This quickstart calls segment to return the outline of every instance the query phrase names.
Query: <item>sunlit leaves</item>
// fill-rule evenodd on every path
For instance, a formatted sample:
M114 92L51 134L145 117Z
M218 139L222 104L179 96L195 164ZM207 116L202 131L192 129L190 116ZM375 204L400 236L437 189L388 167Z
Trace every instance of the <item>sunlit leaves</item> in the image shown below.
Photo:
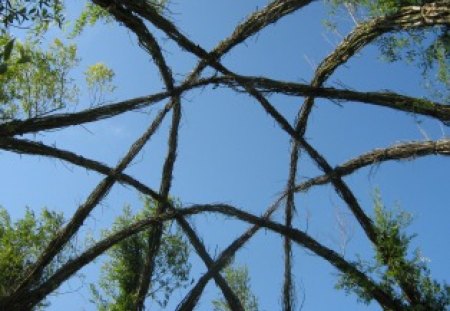
M108 68L104 63L96 63L96 64L89 66L85 72L85 76L90 98L92 106L93 105L99 104L105 101L105 95L114 91L115 87L112 82L114 77L114 73L112 69Z
M73 28L70 35L72 37L74 37L81 34L86 27L95 25L99 20L112 21L112 19L107 11L100 7L90 2L88 2L85 6L82 12L79 17L75 20Z
M114 20L109 13L104 9L92 3L93 2L88 2L85 6L81 14L75 21L70 36L74 37L81 34L86 27L95 25L98 21L110 22ZM144 1L153 7L158 11L162 12L168 0L148 0Z
M12 290L28 267L35 262L38 257L63 224L64 220L62 214L57 213L44 209L39 216L29 209L26 210L24 217L14 222L11 219L8 213L4 208L0 207L0 296L5 296ZM64 254L60 255L56 260L45 269L41 279L42 281L72 254L68 249Z
M41 116L56 110L66 107L66 105L76 102L78 90L69 74L71 69L77 64L76 49L76 45L66 45L61 41L56 38L46 51L42 50L37 43L29 41L23 43L16 41L15 46L10 57L7 70L0 77L0 119L23 118L27 118ZM0 46L12 39L10 37L5 35L0 38Z
M374 202L375 217L374 222L378 234L377 244L374 248L374 259L365 261L359 258L355 264L359 269L379 281L380 285L386 292L394 294L399 299L407 303L409 299L405 292L405 284L419 294L420 305L414 306L412 310L446 311L450 304L450 287L446 284L440 284L431 278L427 263L419 250L411 252L410 243L414 236L405 234L405 230L411 221L411 216L398 208L389 211L383 204L380 197L377 193ZM374 299L371 292L352 275L342 274L336 287L344 290L348 293L355 293L361 301L367 303Z
M148 252L147 241L149 232L147 231L132 236L114 246L107 252L108 258L102 267L101 276L98 287L91 284L92 300L97 306L99 310L113 310L122 311L135 309L134 305L142 267ZM167 225L163 234L161 248L155 260L156 269L147 295L161 307L166 305L171 294L176 289L187 285L189 280L190 264L188 260L190 249L179 231ZM133 222L144 218L154 213L156 206L156 202L148 198L144 198L144 211L134 216L129 206L124 207L122 216L117 218L111 230L103 234L107 235L112 232L125 228Z
M258 301L255 295L251 292L250 283L250 279L248 270L246 266L237 266L229 265L224 269L223 273L225 280L229 283L230 287L236 294L241 302L243 307L245 311L258 311ZM219 298L212 301L214 307L214 311L229 311L231 310L226 302L223 298Z
M11 27L18 28L33 28L34 30L39 32L47 29L50 23L54 22L60 26L64 20L64 17L62 13L64 8L62 0L39 0L35 1L29 0L2 0L0 3L0 30L3 31Z

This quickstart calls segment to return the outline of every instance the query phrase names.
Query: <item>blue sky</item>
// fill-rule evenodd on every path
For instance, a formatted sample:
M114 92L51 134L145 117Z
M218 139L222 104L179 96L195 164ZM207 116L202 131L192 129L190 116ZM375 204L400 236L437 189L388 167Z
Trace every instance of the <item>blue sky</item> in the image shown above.
M284 189L287 180L289 160L289 138L252 98L231 90L206 88L187 92L184 96L179 148L171 194L184 204L224 202L257 214L262 213ZM367 212L371 210L374 190L379 189L386 205L391 207L397 204L414 215L414 221L409 230L418 234L413 243L430 261L432 275L439 281L450 280L450 252L445 237L449 235L449 183L450 162L438 155L412 161L388 163L372 168L366 168L345 179ZM326 100L317 99L305 137L335 166L364 152L411 140L436 139L448 137L450 130L434 120L358 103L344 103L340 106ZM315 67L341 40L340 36L326 31L322 22L328 16L322 2L315 2L306 8L285 18L234 49L223 60L224 64L237 73L248 75L263 75L278 79L306 82L312 78ZM25 206L38 210L43 206L63 212L68 218L101 179L98 174L55 160L13 154L1 151L0 169L3 173L0 204L8 209L13 217L21 217ZM100 61L115 69L117 91L109 97L111 101L145 95L160 90L162 85L155 67L137 44L134 35L113 23L86 30L77 41L81 63L73 76L80 80L87 65ZM65 148L114 166L155 115L161 103L142 112L132 112L105 121L27 137ZM233 31L234 27L253 11L264 6L268 1L173 1L170 5L170 17L185 34L208 50ZM425 96L419 70L401 63L387 64L380 61L377 48L372 46L364 49L331 77L327 86L344 85L352 89L372 91L387 89L411 96ZM368 308L356 302L356 298L333 289L336 271L325 261L298 247L294 247L295 278L299 300L305 297L304 310L380 310L373 304ZM237 255L236 263L247 265L251 274L252 288L259 300L261 310L278 310L280 304L282 277L282 241L280 237L262 229ZM322 186L296 196L297 210L296 224L303 230L307 222L309 233L327 246L337 249L336 215L348 215L344 204L330 186ZM156 135L126 171L158 190L169 125L168 118ZM214 215L192 217L191 221L204 240L211 254L217 254L248 227L243 223ZM85 232L97 232L109 226L126 203L137 209L141 204L136 190L116 185L85 223ZM49 310L94 310L84 283L94 282L101 260L81 271L87 279L73 278L61 290L62 294L52 298ZM177 81L182 81L196 63L196 59L156 32ZM354 231L346 253L350 259L357 253L368 255L370 248L355 221L349 217L349 226ZM288 120L293 121L303 99L274 95L269 98ZM298 181L321 173L308 158L302 155L299 166ZM220 293L210 283L197 310L211 310L210 301ZM193 277L198 278L205 270L203 263L193 254ZM182 291L173 295L174 303L166 309L171 310L186 292ZM85 108L87 97L82 93L80 103L75 109ZM79 5L70 5L70 14L76 15ZM341 19L345 30L351 25L349 21Z

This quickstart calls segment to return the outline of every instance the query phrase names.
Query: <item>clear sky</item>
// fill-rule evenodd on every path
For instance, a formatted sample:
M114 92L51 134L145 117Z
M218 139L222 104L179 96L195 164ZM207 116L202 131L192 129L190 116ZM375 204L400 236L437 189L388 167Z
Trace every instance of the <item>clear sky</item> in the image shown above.
M284 189L288 174L290 139L250 96L228 90L207 88L184 93L179 148L171 194L184 204L224 202L257 214L262 213ZM371 212L373 191L378 188L387 206L398 204L415 217L409 231L418 234L413 243L430 261L432 275L439 281L450 280L450 252L447 239L450 233L449 161L443 157L433 156L411 161L384 163L376 167L363 169L346 180L366 211ZM364 152L411 140L437 139L449 136L450 129L435 120L359 103L344 103L340 106L326 100L317 99L305 137L335 166ZM222 61L233 71L246 75L262 75L278 79L305 82L312 78L315 67L342 40L339 34L329 32L322 26L327 14L322 2L315 2L306 8L281 20L234 49ZM1 151L0 205L6 207L13 217L21 217L26 205L38 211L43 206L63 212L68 218L101 179L100 175L59 161L33 156L23 156ZM77 41L81 67L73 72L76 79L82 79L82 73L88 65L100 61L115 69L117 91L110 97L110 101L150 94L163 88L158 73L149 58L137 44L134 35L115 23L88 29ZM155 115L158 106L95 123L27 137L65 148L114 166ZM169 7L171 20L190 38L208 50L233 31L234 27L253 11L264 6L268 1L172 1ZM389 89L406 95L421 96L428 94L423 90L419 69L401 63L387 64L380 61L377 48L372 46L361 51L331 77L326 85L369 91ZM370 249L357 224L349 215L345 205L330 186L323 186L296 196L297 210L296 225L303 229L327 246L338 249L337 215L346 215L353 233L345 255L350 259L357 253L367 255ZM375 304L369 307L356 303L356 297L334 289L336 273L330 264L302 249L294 246L295 280L299 302L305 297L303 310L380 310ZM282 280L282 238L268 231L262 230L237 254L236 263L248 265L252 282L252 289L259 300L260 310L279 310ZM165 152L169 123L168 119L126 172L158 190ZM212 255L217 254L245 229L248 225L216 215L194 216L191 220ZM95 281L100 260L82 271L86 279L74 278L61 288L62 294L52 298L49 310L93 310L86 284ZM129 204L137 210L140 206L139 195L131 188L116 185L85 224L86 230L96 232L109 226L124 204ZM182 81L196 63L196 59L156 32L177 81ZM269 98L288 120L293 121L304 98L273 96ZM298 181L321 173L308 158L302 155L299 166ZM219 294L210 282L197 310L211 310L210 301ZM193 254L192 276L197 279L205 270L203 263ZM168 310L172 310L186 292L174 293ZM87 97L83 94L78 106L69 109L76 110L86 107ZM70 14L77 15L79 4L70 6ZM350 20L340 19L347 30L351 25Z

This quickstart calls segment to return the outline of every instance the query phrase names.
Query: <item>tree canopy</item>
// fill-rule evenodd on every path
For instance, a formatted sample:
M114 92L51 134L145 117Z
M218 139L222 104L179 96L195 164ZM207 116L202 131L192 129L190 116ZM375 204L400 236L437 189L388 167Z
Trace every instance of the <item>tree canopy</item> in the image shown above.
M32 181L36 187L19 186L23 197L49 189L57 199L73 191L75 198L59 201L58 213L45 209L40 216L27 208L20 218L12 206L0 210L0 310L33 310L51 305L51 296L88 265L99 269L98 279L90 281L91 302L100 310L144 310L150 305L191 311L200 304L212 279L221 295L211 301L216 310L258 311L261 300L250 281L273 270L280 273L279 283L269 282L265 287L276 293L283 311L298 309L301 292L308 302L308 289L298 281L298 248L314 256L314 260L327 263L334 271L333 285L371 307L375 305L384 310L446 310L450 305L450 287L432 269L408 228L412 218L405 203L400 210L383 203L377 192L373 203L361 191L361 172L368 168L391 162L439 155L437 164L429 167L425 172L449 173L450 142L445 133L450 122L449 89L449 49L450 2L446 1L341 0L318 3L306 0L265 0L239 20L229 36L222 37L216 45L199 41L176 13L176 3L165 1L94 0L76 4L55 0L8 0L0 2L0 150L26 157L39 156L56 160L70 171L88 171L85 182L70 176L58 183L50 171ZM299 83L299 55L289 57L289 47L308 46L308 32L296 30L310 9L324 14L322 21L333 36L332 51L315 64L305 55L313 75ZM316 213L329 220L318 221L320 229L330 226L329 212L321 213L322 205L340 205L355 224L358 250L347 248L349 226L342 213L330 221L338 224L342 248L333 246L309 226ZM250 252L252 261L241 266L241 254L263 233L283 240L266 239L261 248L283 260L253 274L266 258L256 251ZM400 60L413 67L414 79L392 72L381 77L370 73L378 66L394 67ZM225 12L195 12L200 32L209 35L216 25L202 21L226 16ZM14 195L9 180L18 177L22 159L5 157L6 165L16 167L4 181L5 196ZM97 44L97 40L122 38L124 28L127 37L116 52ZM393 181L388 185L415 198L420 194L404 185L414 181L406 177L399 182ZM405 141L405 119L427 139ZM370 55L357 64L356 59L374 46L381 63L369 66ZM139 199L123 208L121 191L133 192ZM429 134L431 121L440 125L441 139ZM266 46L258 46L258 37L275 34ZM309 214L307 196L321 192L311 204L315 210ZM340 126L335 123L341 108L348 113ZM382 116L377 125L364 111ZM221 242L215 251L207 240L216 238ZM38 160L27 173L32 177L40 164ZM441 185L430 184L419 191L431 191ZM76 241L80 238L90 242L78 248ZM416 86L401 88L402 79ZM355 71L348 80L343 68ZM428 197L427 205L443 203ZM230 188L236 189L229 201L226 194ZM387 124L391 115L402 121ZM268 119L271 127L258 131ZM196 132L194 127L208 124L207 128ZM261 186L270 179L271 190ZM322 202L332 194L339 199ZM217 193L209 185L220 183ZM380 148L381 142L387 141L392 145ZM86 51L80 54L78 45L84 45ZM351 159L342 163L343 154ZM335 141L343 129L346 134ZM188 165L195 158L196 167ZM77 192L86 185L92 188Z

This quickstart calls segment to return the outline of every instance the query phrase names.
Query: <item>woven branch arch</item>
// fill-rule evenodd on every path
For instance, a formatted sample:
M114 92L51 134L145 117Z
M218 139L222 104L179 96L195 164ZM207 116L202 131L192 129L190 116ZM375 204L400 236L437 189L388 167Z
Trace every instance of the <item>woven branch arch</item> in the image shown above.
M364 92L324 87L325 82L339 66L343 65L358 51L383 34L400 30L450 24L450 7L447 2L437 2L419 6L404 7L394 14L370 20L357 26L318 67L310 84L274 80L269 77L245 76L230 70L221 63L221 58L238 45L268 26L310 4L308 0L276 0L252 14L235 28L234 32L209 52L181 32L175 25L145 1L121 0L92 0L92 2L108 11L114 19L133 33L141 46L156 65L165 87L161 92L82 111L0 123L0 149L28 155L43 156L59 159L101 174L105 177L78 208L68 223L47 247L14 290L12 295L0 298L1 310L29 310L82 268L120 241L143 230L150 230L152 234L147 246L151 251L142 271L137 298L138 311L143 309L154 267L154 260L160 246L163 221L175 220L182 229L196 252L203 261L207 269L176 309L185 311L194 309L207 283L213 279L222 292L231 309L243 311L243 306L220 272L233 256L262 227L284 236L285 265L283 296L283 310L292 310L294 297L292 275L292 242L300 245L328 262L341 272L354 275L385 310L406 310L421 303L416 287L403 280L399 280L403 292L408 297L409 305L399 300L354 265L304 232L293 227L295 204L294 196L318 185L331 184L361 226L370 242L377 246L377 234L371 219L365 212L350 188L341 178L364 167L388 161L414 158L436 154L450 156L450 140L402 143L364 153L341 165L333 167L328 162L305 137L310 113L317 97L343 101L353 101L431 117L443 122L450 122L450 109L448 105L390 92ZM169 200L177 153L184 92L207 85L226 87L249 95L287 135L291 140L290 170L285 190L260 217L225 204L197 205L175 208ZM132 145L124 157L113 167L79 154L17 136L94 122L152 105L156 106L163 100L167 100L149 127ZM40 285L34 285L44 269L78 230L91 212L108 193L115 183L123 183L158 201L157 214L153 217L136 223L101 240L67 263ZM169 148L163 165L160 189L153 189L124 171L151 138L170 111L172 114L168 142ZM202 242L201 233L196 233L189 221L189 216L201 213L215 213L230 216L250 224L250 228L213 259ZM199 61L182 83L177 84L157 40L147 24L156 27L183 49L196 56ZM290 123L267 98L268 92L297 97L305 97L294 124ZM300 151L305 152L324 174L297 184L298 168L301 163ZM285 223L281 224L270 220L272 213L285 207ZM208 66L219 73L208 78L200 78L201 74Z

